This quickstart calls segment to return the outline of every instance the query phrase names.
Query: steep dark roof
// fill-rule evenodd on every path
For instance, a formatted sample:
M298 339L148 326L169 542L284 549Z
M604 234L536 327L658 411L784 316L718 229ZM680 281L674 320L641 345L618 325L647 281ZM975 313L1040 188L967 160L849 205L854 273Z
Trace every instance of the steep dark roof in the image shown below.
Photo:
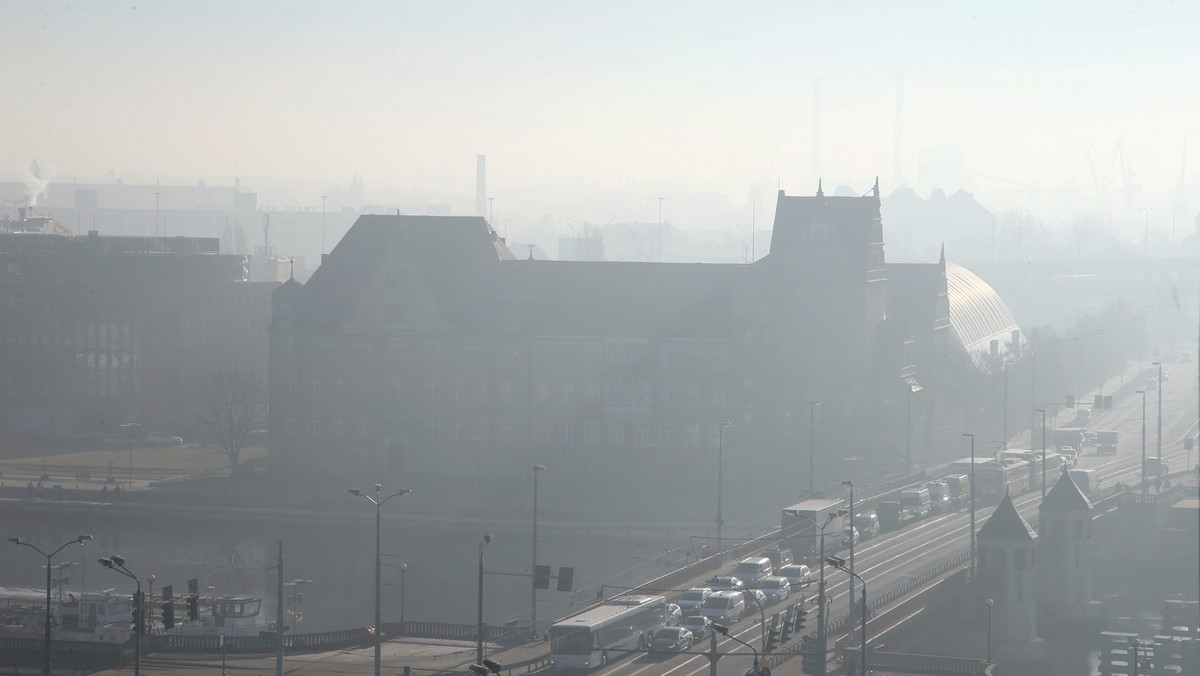
M1040 510L1065 511L1081 511L1090 512L1092 506L1088 498L1084 495L1068 472L1064 470L1061 476L1048 493L1040 506Z
M978 537L982 539L1020 541L1031 541L1037 537L1034 531L1017 511L1011 500L1010 496L1006 494L989 519L979 530Z

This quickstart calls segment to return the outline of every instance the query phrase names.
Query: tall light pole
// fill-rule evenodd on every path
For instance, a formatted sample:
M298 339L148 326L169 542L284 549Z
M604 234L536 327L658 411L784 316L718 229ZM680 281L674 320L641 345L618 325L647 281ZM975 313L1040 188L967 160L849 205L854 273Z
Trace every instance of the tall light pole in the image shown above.
M401 611L400 615L401 631L405 631L405 603L406 599L405 584L406 572L408 567L406 563L402 563L400 567L401 577Z
M1045 500L1047 489L1047 472L1046 461L1047 457L1046 448L1046 410L1043 408L1038 408L1033 411L1041 414L1042 430L1042 444L1041 448L1042 454L1042 500Z
M815 409L822 403L819 401L810 401L810 440L809 485L809 493L815 492L815 481L814 477L815 473Z
M734 641L751 649L754 660L751 670L746 671L747 674L759 674L758 658L758 652L752 645L729 633L729 627L718 623L713 623L711 627L714 633L719 633Z
M818 602L818 628L819 642L822 647L822 655L820 676L824 676L825 667L824 647L827 641L826 632L826 605L825 558L825 529L837 518L846 514L845 509L827 513L826 521L819 528L815 522L809 519L820 538L820 560Z
M1038 401L1036 385L1036 359L1039 354L1035 352L1030 354L1031 360L1030 366L1031 378L1031 407L1036 406ZM1034 415L1031 411L1030 432L1031 436L1030 441L1030 447L1032 450L1033 444L1034 425L1035 423Z
M975 507L976 482L975 477L975 460L974 433L962 433L962 436L970 439L970 456L971 460L970 479L970 555L969 577L973 582L975 574L976 548Z
M140 648L142 628L144 621L140 580L130 571L125 566L125 559L116 555L106 558L100 558L99 563L104 566L134 580L137 585L134 598L134 606L137 610L136 614L137 622L134 628L135 634L135 663L134 676L138 676L140 672Z
M531 579L531 637L537 639L536 614L536 600L537 578L536 574L537 562L538 495L538 472L546 471L546 467L542 465L533 465L533 499L532 542Z
M390 499L410 493L411 489L402 489L386 497L381 498L382 484L375 484L375 496L373 497L358 489L350 489L349 494L363 498L375 505L376 517L375 595L375 650L374 654L375 676L380 676L381 668L381 640L382 632L380 602L381 598L381 566L380 507Z
M845 480L841 482L843 486L849 488L849 570L853 575L854 563L854 536L855 532L854 527L854 483L850 480ZM849 602L848 615L852 618L855 610L854 605L854 592L853 585L850 585L849 594Z
M1002 439L1002 449L1007 451L1008 431L1008 410L1009 388L1008 365L1015 362L1012 360L1005 359L1003 364L1004 382L1004 399L1002 408L1003 412Z
M867 616L867 590L865 580L846 566L846 562L838 557L830 555L827 559L828 563L839 569L844 571L854 578L859 580L862 585L861 622L860 629L861 669L861 675L866 676L867 672L866 646L867 636L866 628Z
M154 193L156 200L155 223L155 237L159 236L159 200L160 192L156 190Z
M1157 432L1156 436L1157 456L1156 478L1161 478L1162 470L1162 391L1163 387L1162 376L1162 361L1151 362L1158 367L1157 402Z
M1138 390L1134 393L1142 394L1142 399L1141 436L1142 440L1141 449L1141 491L1143 494L1148 492L1146 472L1146 399L1146 390Z
M324 254L326 249L325 238L325 208L327 195L321 195L322 202L321 231L321 253Z
M986 606L988 611L987 616L987 629L988 633L987 638L987 662L992 662L992 610L994 606L994 599L990 598L986 600Z
M482 664L484 659L483 646L484 631L483 618L483 581L484 577L483 558L484 552L493 539L493 534L487 533L479 544L478 571L477 626L477 658L476 662Z
M87 535L80 535L75 539L62 545L52 552L48 554L33 544L22 540L18 537L10 537L7 541L19 545L28 546L46 558L46 601L44 626L44 653L43 676L51 676L51 628L52 624L51 611L51 590L52 586L51 573L51 559L69 545L83 542L92 539L92 535Z
M723 551L722 528L724 521L722 513L723 443L723 439L725 428L731 426L731 422L726 420L719 423L719 444L717 486L717 509L716 522L717 544L718 552Z

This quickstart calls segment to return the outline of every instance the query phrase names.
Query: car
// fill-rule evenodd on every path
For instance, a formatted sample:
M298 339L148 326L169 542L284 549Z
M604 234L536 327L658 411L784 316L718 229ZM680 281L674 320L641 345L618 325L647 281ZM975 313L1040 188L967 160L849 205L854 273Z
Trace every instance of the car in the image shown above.
M695 615L685 618L681 626L689 630L692 634L694 640L701 640L708 637L712 630L711 628L712 622L709 618L701 615Z
M107 446L123 446L127 447L134 444L135 440L124 434L106 434L103 438L103 444Z
M858 543L860 536L857 528L852 527L848 527L844 529L841 541L843 546L847 546Z
M167 446L180 446L184 443L181 437L171 435L163 433L151 432L146 437L145 442L150 445Z
M683 618L682 611L679 605L675 604L668 604L666 608L665 617L665 626L670 627L675 627L680 625Z
M709 579L708 585L712 591L723 591L740 590L746 587L741 579L734 576L720 576Z
M1158 390L1159 382L1157 378L1150 378L1147 382L1146 386L1146 390L1151 391Z
M1057 447L1057 452L1062 455L1070 467L1074 467L1078 461L1078 452L1074 447L1070 446L1061 445Z
M780 576L788 579L793 590L799 589L808 586L811 582L811 573L807 565L799 564L792 564L783 567L780 571Z
M765 607L768 603L767 595L760 589L743 589L742 592L746 606L749 608L760 608Z
M857 514L853 520L853 525L858 529L861 539L865 540L879 535L880 527L878 517L875 513Z
M766 597L769 604L777 603L786 600L790 594L791 586L790 582L787 577L779 576L771 576L762 580L759 587Z
M681 594L677 602L683 616L686 617L699 614L703 603L713 592L712 589L705 587L688 589Z
M653 632L648 649L657 652L682 652L692 645L693 639L693 634L687 627L665 627Z

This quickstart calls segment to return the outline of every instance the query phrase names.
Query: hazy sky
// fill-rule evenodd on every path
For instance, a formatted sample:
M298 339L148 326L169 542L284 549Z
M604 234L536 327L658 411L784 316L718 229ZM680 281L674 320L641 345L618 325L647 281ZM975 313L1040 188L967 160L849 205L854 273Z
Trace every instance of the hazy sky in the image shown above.
M1174 192L1185 138L1200 146L1200 2L942 2L908 3L806 2L713 3L683 2L165 2L5 2L0 180L21 180L31 159L53 169L55 181L125 179L230 184L233 175L344 182L357 172L370 187L385 185L449 194L473 193L475 154L488 154L490 194L567 183L613 188L657 183L681 191L716 191L742 204L751 184L779 184L791 193L809 191L814 78L821 78L821 171L827 182L867 182L879 174L886 190L893 186L896 75L904 80L904 174L916 182L918 151L939 145L960 147L970 189L1026 184L1057 187L1065 176L1093 194L1087 151L1102 179L1122 183L1114 151L1121 138L1136 180L1147 191Z

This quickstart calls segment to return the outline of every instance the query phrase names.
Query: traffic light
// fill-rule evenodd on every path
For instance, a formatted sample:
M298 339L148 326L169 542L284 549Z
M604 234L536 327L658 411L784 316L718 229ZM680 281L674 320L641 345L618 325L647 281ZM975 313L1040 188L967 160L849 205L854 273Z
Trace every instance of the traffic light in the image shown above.
M547 565L536 565L534 573L534 589L549 589L552 570L551 566Z
M563 591L568 592L572 591L574 568L572 567L559 567L559 571L557 585L557 591Z
M162 604L162 617L164 629L170 630L175 626L174 611L174 601L168 601Z
M810 676L825 676L825 652L824 647L816 636L806 635L801 639L802 666L803 672Z
M187 608L188 618L191 620L198 620L199 618L198 595L190 595L187 600Z
M775 650L780 638L780 633L773 629L769 629L766 635L767 643L764 652L769 652Z
M802 633L804 629L808 612L804 607L797 607L795 614L794 627L793 631L796 633Z

